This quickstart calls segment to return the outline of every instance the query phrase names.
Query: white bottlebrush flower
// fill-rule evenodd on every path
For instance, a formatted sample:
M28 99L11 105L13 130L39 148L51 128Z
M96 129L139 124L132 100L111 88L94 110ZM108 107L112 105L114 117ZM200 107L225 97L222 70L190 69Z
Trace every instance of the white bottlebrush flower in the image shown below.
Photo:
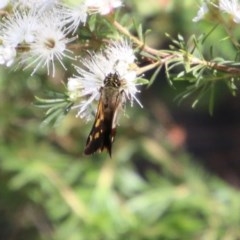
M39 68L47 67L48 74L52 73L53 77L55 74L55 61L57 61L65 68L63 62L63 58L71 58L71 51L67 49L67 44L76 39L75 37L71 38L67 38L67 34L63 27L60 25L59 20L55 13L50 14L48 11L44 16L43 14L39 20L38 27L35 32L35 36L34 41L29 44L30 48L28 52L24 53L21 59L20 63L22 63L26 66L25 68L33 67L34 69L32 73L33 75Z
M4 65L8 67L12 65L16 57L16 52L15 48L9 46L5 46L1 45L0 48L0 65Z
M38 27L39 22L38 21L38 17L36 12L31 11L25 12L27 11L19 11L15 10L12 15L9 15L3 19L0 25L1 27L1 31L0 31L2 43L7 46L17 47L19 44L23 44L32 42L34 39L34 34L33 34Z
M62 24L65 25L65 28L67 32L75 33L80 24L85 24L87 19L87 8L85 4L79 4L77 5L71 6L61 5L61 7L59 9L60 12L62 17Z
M48 10L58 4L59 0L12 0L12 3L15 8L30 9L47 10Z
M121 81L121 85L119 91L124 92L126 99L130 100L131 104L135 100L141 105L136 97L136 93L138 92L136 81L137 75L137 67L134 62L135 58L134 52L132 48L128 42L124 40L116 42L112 42L107 46L105 50L97 54L90 54L90 58L85 59L81 59L81 63L84 67L76 67L78 75L68 79L68 87L69 95L72 100L75 100L79 98L80 104L74 107L79 109L77 116L89 120L90 115L92 108L92 104L95 104L97 100L99 100L101 94L101 90L104 86L104 81L106 77L110 74L118 74Z
M110 60L113 64L113 69L117 72L125 79L126 79L125 85L125 89L124 90L128 98L133 102L132 100L134 99L141 105L135 97L135 95L138 91L136 87L136 83L135 80L137 76L136 73L136 66L134 62L136 59L134 52L132 48L127 41L121 40L123 41L118 42L114 42L114 41L111 42L106 50L106 54L109 62Z
M113 68L112 66L112 62L109 62L107 58L101 53L98 54L91 54L89 58L85 59L81 59L81 63L84 67L75 67L79 75L68 79L68 87L69 95L72 100L80 99L80 104L74 107L79 109L77 116L79 116L82 118L86 118L86 120L91 120L91 115L92 105L94 102L94 100L99 100L100 96L100 89L104 86L103 82L106 76L110 73Z
M240 4L238 0L220 0L219 3L219 9L222 11L227 13L231 16L232 16L233 21L237 23L240 23Z
M102 15L106 15L113 11L114 8L117 8L122 6L122 1L120 0L86 0L86 5L92 13L93 12L97 12L101 14Z
M193 22L197 22L203 19L208 12L209 12L208 5L206 2L203 2L199 9L197 13L197 17L196 15L192 20Z
M55 71L55 61L58 61L64 68L63 59L65 57L70 57L70 52L67 48L67 44L76 38L67 38L67 33L64 28L64 24L61 20L60 13L57 8L51 9L51 11L39 12L35 9L31 9L25 10L16 8L13 12L13 14L5 17L0 25L0 33L2 45L14 48L19 51L17 62L22 66L22 64L25 68L34 67L32 74L36 72L39 68L46 67L49 75L50 71L54 77Z
M1 0L0 3L0 9L3 9L4 8L8 5L9 1L10 0Z

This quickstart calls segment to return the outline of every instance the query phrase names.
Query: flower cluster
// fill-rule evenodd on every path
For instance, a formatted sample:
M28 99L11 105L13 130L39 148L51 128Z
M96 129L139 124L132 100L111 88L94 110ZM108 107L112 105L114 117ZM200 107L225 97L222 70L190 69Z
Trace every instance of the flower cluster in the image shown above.
M101 96L101 90L104 86L104 80L113 73L118 76L122 84L117 91L124 93L122 99L122 106L128 99L132 104L134 100L141 105L136 97L136 93L138 92L136 79L138 67L135 63L135 54L130 42L124 39L108 42L102 50L98 52L88 52L88 56L82 57L76 56L68 49L68 45L77 38L76 33L80 25L85 26L88 19L88 14L98 13L104 15L111 13L113 9L122 6L122 0L84 0L79 4L67 5L59 0L10 0L5 2L0 7L8 9L7 5L12 3L12 12L7 12L0 23L0 64L7 66L15 65L20 66L24 69L31 68L32 74L41 68L46 68L48 74L56 75L55 62L58 62L62 67L66 69L63 60L66 58L74 60L75 65L79 58L79 65L75 67L77 74L68 79L68 95L71 101L77 104L73 108L78 109L77 116L88 119L92 116L91 108Z
M13 63L25 69L31 67L33 75L39 68L47 68L48 75L49 74L55 75L55 62L57 62L65 68L63 60L66 58L72 59L74 58L72 53L68 48L68 44L75 40L78 37L74 36L79 26L86 24L88 13L93 10L102 14L108 14L114 8L121 6L121 1L117 0L85 0L80 3L71 5L72 6L67 5L60 0L5 0L0 2L0 7L4 15L0 21L0 64L10 67ZM4 13L4 8L13 10ZM11 4L11 8L6 7Z
M117 41L110 42L107 46L102 52L98 53L90 54L89 59L80 59L80 63L82 66L75 66L78 75L68 79L68 89L70 98L74 101L79 100L80 104L74 106L79 110L77 115L88 120L90 119L92 115L91 109L96 100L99 100L101 92L101 88L104 87L104 81L107 75L117 73L122 81L121 87L120 91L125 93L126 98L131 101L131 103L135 100L141 105L135 95L138 91L136 86L137 86L136 80L137 74L137 67L135 63L134 64L135 58L134 52L130 44L125 40L121 40L116 42Z
M122 6L122 1L120 0L103 0L105 1L97 0L87 0L86 3L86 4L90 10L94 12L98 12L103 15L105 15L111 12L112 12L113 9Z
M209 0L205 0L201 6L200 7L196 17L193 18L193 21L196 22L202 20L206 15L209 11L209 6L215 7L221 11L222 13L226 13L235 23L240 23L240 4L239 0L219 0L217 4L213 1Z

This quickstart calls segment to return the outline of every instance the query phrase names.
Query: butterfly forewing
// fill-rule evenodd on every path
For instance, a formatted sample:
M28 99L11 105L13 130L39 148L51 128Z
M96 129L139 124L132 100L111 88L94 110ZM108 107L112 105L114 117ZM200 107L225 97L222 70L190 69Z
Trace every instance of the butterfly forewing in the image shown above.
M123 106L124 100L123 92L121 89L121 82L118 74L116 73L112 74L112 73L105 78L104 83L104 87L100 90L101 94L95 119L93 126L89 135L87 141L84 153L88 155L98 151L102 152L105 148L107 150L110 156L111 156L112 143L114 139L116 132L116 128L118 115Z

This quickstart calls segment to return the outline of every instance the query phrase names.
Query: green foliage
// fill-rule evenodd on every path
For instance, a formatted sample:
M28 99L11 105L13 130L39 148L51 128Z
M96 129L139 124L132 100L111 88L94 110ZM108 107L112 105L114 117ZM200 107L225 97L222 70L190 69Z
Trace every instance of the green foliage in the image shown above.
M21 218L25 220L18 227L22 231L34 228L36 233L29 239L68 239L72 240L79 239L119 239L126 238L134 240L141 239L230 239L236 239L240 238L240 232L236 230L240 221L239 210L239 193L229 187L218 179L210 176L199 167L190 163L188 156L181 154L177 155L178 161L167 151L159 148L158 143L146 138L142 138L137 147L127 149L123 146L116 150L114 158L110 159L101 156L97 159L75 158L65 154L61 154L55 147L50 147L43 142L37 144L24 142L19 146L9 145L8 149L1 145L0 150L1 182L5 180L5 189L1 190L1 202L9 206L4 210L16 217L21 213ZM131 155L144 157L145 161L154 164L155 168L162 169L160 172L155 170L148 171L141 175L136 170L136 165L129 161ZM16 201L15 197L20 198L12 214L11 207ZM157 153L155 147L159 149Z
M213 113L215 97L215 89L220 82L224 82L227 87L233 96L235 96L237 88L235 83L239 80L238 68L239 64L238 62L223 59L219 57L214 57L212 51L210 51L210 56L204 56L202 52L206 40L213 32L216 28L216 26L210 30L208 34L200 35L197 39L195 35L192 35L187 42L181 35L178 35L177 39L172 38L170 35L166 34L172 42L170 46L172 57L165 63L166 70L166 74L171 85L175 82L183 81L187 81L189 84L183 92L176 97L181 102L190 96L194 96L192 107L196 107L199 102L207 96L209 97L209 111L211 115ZM177 71L177 75L173 73Z
M36 98L35 106L39 108L47 109L46 114L45 112L45 117L42 123L43 125L47 125L53 123L57 125L65 116L70 110L73 104L73 102L69 99L68 95L56 92L48 92L47 95L49 97L48 99L44 99L36 96L35 98Z
M134 125L130 126L123 122L119 130L130 129L119 133L114 146L112 160L105 154L83 157L81 148L87 135L78 119L75 130L75 117L70 118L67 122L63 122L53 130L44 134L44 129L39 127L41 117L33 118L34 114L28 114L22 111L24 101L16 101L10 110L9 105L1 104L2 122L0 149L0 205L1 233L1 239L30 239L59 240L63 239L76 240L94 239L119 240L125 238L130 240L181 239L206 239L210 240L223 239L239 239L240 232L236 230L240 221L239 210L239 193L217 178L211 176L203 170L185 153L172 153L170 149L152 138L144 137L142 130L137 128L142 120L149 121L143 115L136 112L129 119L135 119ZM2 81L1 86L2 103L8 103L11 87L16 86L14 77L10 81ZM14 96L18 99L28 98L25 91L26 87L19 88ZM144 166L142 172L138 170L140 166ZM7 88L9 95L5 92ZM19 86L24 84L19 82Z

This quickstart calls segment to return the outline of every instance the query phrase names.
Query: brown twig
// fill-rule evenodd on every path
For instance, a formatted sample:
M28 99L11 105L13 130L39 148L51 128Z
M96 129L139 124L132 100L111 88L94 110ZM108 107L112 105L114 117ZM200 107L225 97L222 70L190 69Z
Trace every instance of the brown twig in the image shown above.
M160 64L164 64L169 60L176 58L177 59L184 58L183 53L178 53L171 51L167 51L157 50L153 48L150 47L136 37L131 34L128 30L119 23L116 21L114 21L113 24L119 32L120 32L126 36L134 43L140 48L141 48L148 53L160 59L162 59L161 60L147 66L143 68L141 68L140 72L142 73L160 65ZM236 75L240 75L240 68L238 67L229 66L222 64L217 63L213 61L206 61L192 56L188 59L191 65L201 64L220 71L233 74Z

